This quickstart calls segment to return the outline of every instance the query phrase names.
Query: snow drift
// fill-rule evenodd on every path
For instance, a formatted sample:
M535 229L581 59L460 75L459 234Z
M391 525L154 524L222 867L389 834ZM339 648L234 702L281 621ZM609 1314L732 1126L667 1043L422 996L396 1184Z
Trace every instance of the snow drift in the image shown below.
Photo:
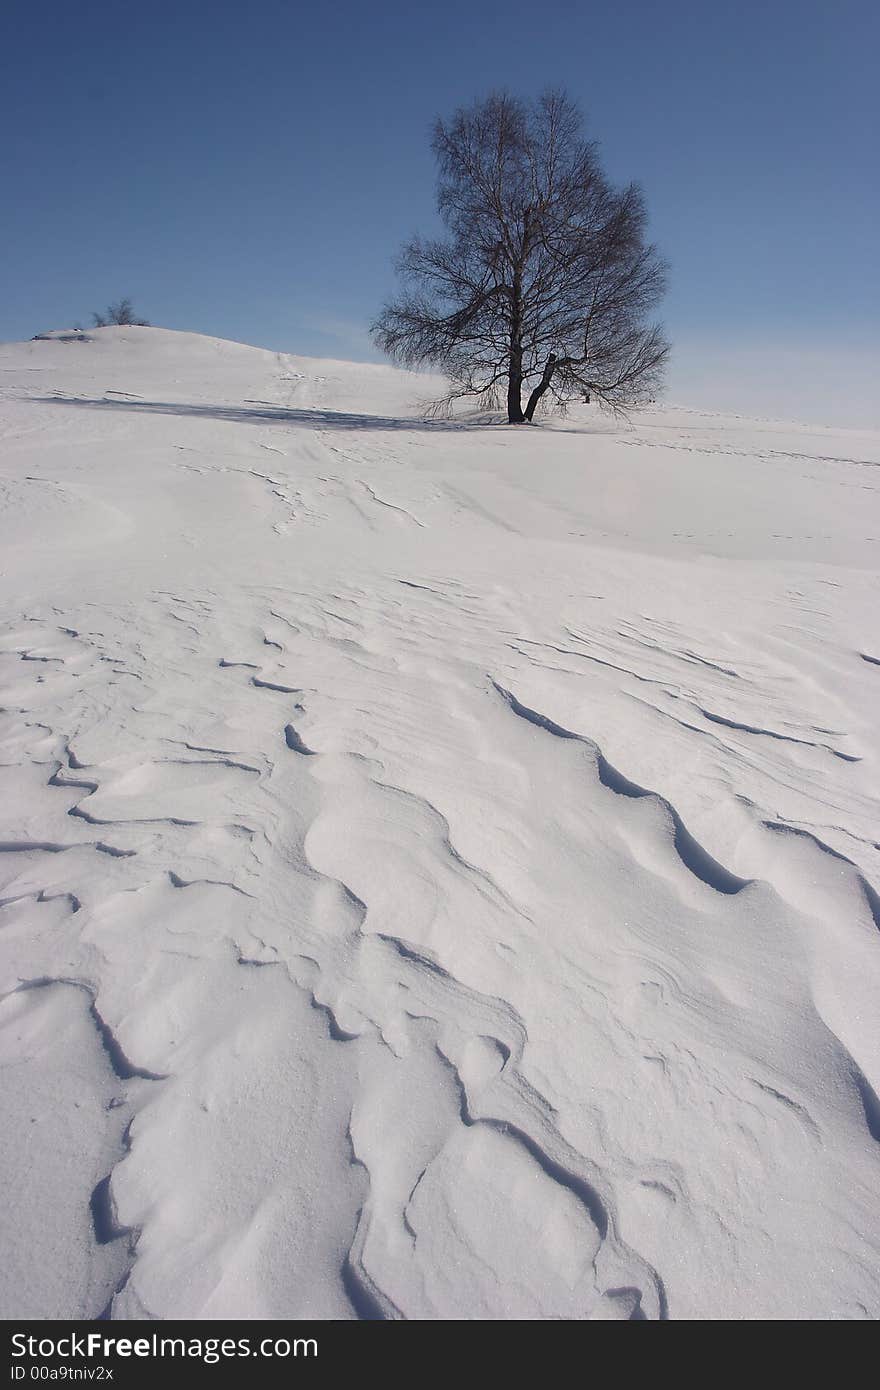
M615 421L586 406L532 430L420 418L438 383L380 366L311 361L161 329L118 328L0 348L3 585L0 1059L6 1114L0 1146L7 1195L0 1305L3 1317L744 1318L877 1317L880 1312L880 900L878 896L878 435L666 408Z

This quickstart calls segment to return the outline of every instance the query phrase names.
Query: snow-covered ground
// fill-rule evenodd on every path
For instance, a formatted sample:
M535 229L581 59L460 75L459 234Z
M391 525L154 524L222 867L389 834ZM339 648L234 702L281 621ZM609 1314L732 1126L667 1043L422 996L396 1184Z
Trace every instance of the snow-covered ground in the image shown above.
M107 329L88 338L0 346L3 727L0 910L3 1223L0 1316L255 1318L847 1318L880 1316L880 941L878 769L880 435L657 407L625 423L586 406L535 429L419 419L438 383L383 367L314 361L157 329Z

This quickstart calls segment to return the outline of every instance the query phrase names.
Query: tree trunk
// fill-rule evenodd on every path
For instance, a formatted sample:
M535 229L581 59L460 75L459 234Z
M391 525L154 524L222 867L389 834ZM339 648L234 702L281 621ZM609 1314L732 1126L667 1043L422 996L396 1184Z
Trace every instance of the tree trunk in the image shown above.
M522 379L522 347L511 345L508 379L508 395L507 399L508 419L508 424L516 424L523 423L525 419L522 409L521 401Z
M514 267L511 302L509 364L508 379L508 424L519 424L525 422L521 404L523 351L522 342L522 264L525 257L528 232L528 208L524 216L524 238L522 259Z
M544 368L541 380L531 393L524 416L525 421L531 422L538 403L549 387L557 364L556 354L550 353Z

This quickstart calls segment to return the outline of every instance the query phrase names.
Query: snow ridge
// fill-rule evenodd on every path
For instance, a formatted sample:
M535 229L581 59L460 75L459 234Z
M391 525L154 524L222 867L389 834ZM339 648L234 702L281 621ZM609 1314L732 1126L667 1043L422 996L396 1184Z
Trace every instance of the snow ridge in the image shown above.
M62 338L0 350L8 584L3 596L0 869L0 1060L13 1123L0 1155L14 1201L0 1309L11 1317L485 1318L877 1317L880 1090L876 676L869 622L876 602L876 489L863 462L880 453L880 439L667 410L610 425L587 409L533 431L418 418L427 383L388 369L317 363L157 330L106 329L75 350Z

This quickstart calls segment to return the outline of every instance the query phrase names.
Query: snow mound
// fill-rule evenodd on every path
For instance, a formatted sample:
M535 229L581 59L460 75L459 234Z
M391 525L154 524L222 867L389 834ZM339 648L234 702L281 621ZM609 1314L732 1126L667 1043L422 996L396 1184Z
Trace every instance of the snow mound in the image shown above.
M877 780L879 435L657 407L622 421L583 406L527 429L424 417L442 381L381 366L310 360L195 335L141 327L61 332L0 348L2 607L0 761L0 1054L7 1118L0 1145L8 1202L0 1308L6 1318L614 1318L876 1318L880 1312L880 920Z

